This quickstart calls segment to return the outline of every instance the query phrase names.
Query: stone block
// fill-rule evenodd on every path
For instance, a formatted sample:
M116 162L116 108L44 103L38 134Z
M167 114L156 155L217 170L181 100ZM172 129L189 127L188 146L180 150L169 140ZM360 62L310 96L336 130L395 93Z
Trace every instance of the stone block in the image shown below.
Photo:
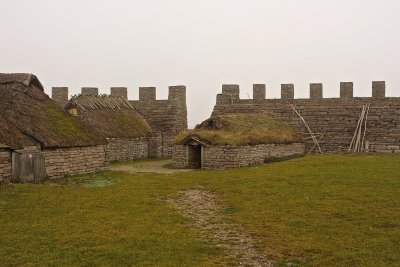
M68 87L52 87L52 100L53 100L59 104L60 106L64 107L68 101Z
M375 98L384 98L386 94L385 92L386 88L386 86L385 81L373 81L372 84L372 97Z
M156 99L156 87L140 87L139 90L139 101L155 101Z
M292 84L282 84L281 87L281 99L294 99L294 85Z
M349 99L353 98L353 82L341 82L340 85L340 98L343 99Z
M310 98L313 99L322 99L323 97L323 84L321 83L314 83L310 84Z
M81 90L81 94L84 95L98 95L98 88L92 87L82 87Z
M228 95L233 99L239 99L240 92L240 88L239 85L228 84L224 84L223 86L222 84L222 94L224 95Z
M128 99L128 91L126 87L111 87L111 92L110 90L111 96L118 96L122 97L126 99Z
M266 88L265 84L254 84L253 87L253 99L256 100L264 100L266 96Z

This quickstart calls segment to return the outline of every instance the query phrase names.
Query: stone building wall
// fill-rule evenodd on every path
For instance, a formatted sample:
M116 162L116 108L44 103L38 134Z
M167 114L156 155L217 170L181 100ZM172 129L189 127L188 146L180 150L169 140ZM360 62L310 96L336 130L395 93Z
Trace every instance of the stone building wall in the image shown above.
M286 99L265 99L265 95L260 100L260 94L257 90L257 99L248 99L244 100L233 98L229 95L219 94L213 112L214 115L221 114L267 112L289 123L303 133L309 133L304 125L290 107L289 103L294 104L296 108L308 124L314 133L324 134L320 142L321 148L323 152L333 152L348 151L349 147L357 126L358 121L360 117L363 105L370 104L370 108L367 121L367 127L365 139L369 144L369 152L377 152L400 153L400 98L393 98L385 97L385 82L374 82L372 90L373 97L353 97L353 83L341 83L341 98L323 98L322 84L311 84L311 99L294 99L290 96ZM314 145L311 139L306 139L306 151L309 151ZM287 90L287 85L281 89ZM289 95L284 93L285 97Z
M12 177L12 155L10 150L6 148L0 148L0 182L5 181L10 181Z
M304 154L305 145L302 143L295 143L291 144L265 144L250 146L252 145L240 146L203 146L202 157L202 168L207 169L234 168L264 163L267 160L271 158L283 158L285 157ZM172 148L174 149L173 158L173 163L175 167L182 168L188 167L188 145L176 145Z
M149 143L148 138L123 139L119 138L108 138L108 143L106 152L106 156L107 162L123 161L127 161L131 160L148 158L149 154Z
M100 145L93 147L77 147L67 148L45 149L45 163L46 175L50 178L58 178L63 177L67 175L74 175L92 172L96 171L101 169L107 165L106 156L106 145Z
M154 132L162 133L162 153L163 157L170 157L172 150L172 142L176 135L187 129L187 117L186 94L186 86L170 86L169 91L168 100L156 100L156 87L143 87L139 88L139 100L130 101L131 104L137 111L149 124Z

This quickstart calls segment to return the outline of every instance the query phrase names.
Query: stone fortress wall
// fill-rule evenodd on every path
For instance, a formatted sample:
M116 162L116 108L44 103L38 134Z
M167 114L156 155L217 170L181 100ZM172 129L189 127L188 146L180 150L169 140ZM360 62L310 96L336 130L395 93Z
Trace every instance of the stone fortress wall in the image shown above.
M267 112L289 123L302 132L307 133L308 131L297 115L288 104L293 104L308 124L313 132L323 136L319 142L323 152L338 152L347 151L354 135L361 113L363 105L370 104L370 108L367 120L367 126L365 138L369 152L377 152L400 153L400 98L385 97L385 82L372 82L372 97L353 97L353 82L340 83L340 98L323 98L323 84L310 84L310 99L294 99L294 84L282 84L281 89L281 99L266 99L266 86L262 84L253 84L253 99L239 99L239 85L223 85L221 94L217 95L216 104L213 111L213 115L235 113L244 113ZM310 151L314 144L311 139L306 139L306 151Z
M187 129L186 86L169 86L168 100L156 100L156 87L139 87L139 100L129 100L130 103L136 110L149 124L154 132L149 137L148 154L152 157L171 157L171 145L175 136ZM52 87L52 99L64 107L68 101L68 87ZM128 98L128 89L125 87L112 87L110 91L112 96L119 96ZM98 95L98 88L88 87L83 87L81 91L82 95ZM116 158L111 155L110 158ZM143 158L140 154L139 158Z

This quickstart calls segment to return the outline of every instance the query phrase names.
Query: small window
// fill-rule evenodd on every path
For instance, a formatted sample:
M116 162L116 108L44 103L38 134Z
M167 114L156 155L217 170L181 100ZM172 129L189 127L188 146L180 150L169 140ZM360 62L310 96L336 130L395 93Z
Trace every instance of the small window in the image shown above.
M71 108L67 111L73 116L77 116L78 114L78 112L76 108Z

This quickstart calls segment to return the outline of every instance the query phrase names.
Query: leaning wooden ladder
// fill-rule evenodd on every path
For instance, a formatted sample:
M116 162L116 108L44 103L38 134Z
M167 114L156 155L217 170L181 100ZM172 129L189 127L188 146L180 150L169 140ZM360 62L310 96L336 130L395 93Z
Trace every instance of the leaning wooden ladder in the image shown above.
M297 115L303 123L305 126L310 135L310 136L314 143L314 147L311 149L309 153L310 153L315 149L313 148L318 147L319 153L322 154L322 152L321 148L319 144L319 140L325 135L323 133L319 138L319 139L317 138L309 126L305 119L301 116L300 112L296 109L295 105L288 103L291 108Z
M366 104L368 105L363 105L362 108L361 114L358 121L356 129L349 147L348 152L361 152L365 151L365 139L367 128L367 124L370 107L370 104Z

